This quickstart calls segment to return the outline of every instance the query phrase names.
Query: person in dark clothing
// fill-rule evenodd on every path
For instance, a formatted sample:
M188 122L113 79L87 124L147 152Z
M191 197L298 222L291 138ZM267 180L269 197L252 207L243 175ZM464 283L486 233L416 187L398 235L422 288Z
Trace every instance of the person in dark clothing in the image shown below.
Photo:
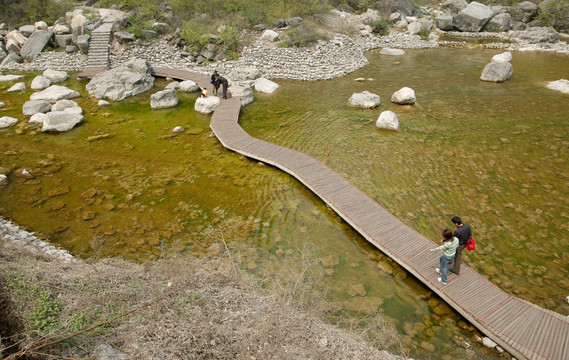
M216 79L217 87L218 89L220 84L221 85L223 89L223 99L227 99L227 91L228 83L227 79L221 76L218 75L220 74L216 74Z
M456 251L454 259L454 266L449 267L449 271L451 271L458 275L460 274L461 260L461 254L462 250L466 247L467 241L472 235L472 230L468 225L464 225L460 217L454 216L451 220L457 228L454 233L453 236L459 239L459 245Z
M218 76L218 72L215 70L211 77L210 83L213 85L212 94L216 96L218 92L219 86L219 84L216 79L216 76Z

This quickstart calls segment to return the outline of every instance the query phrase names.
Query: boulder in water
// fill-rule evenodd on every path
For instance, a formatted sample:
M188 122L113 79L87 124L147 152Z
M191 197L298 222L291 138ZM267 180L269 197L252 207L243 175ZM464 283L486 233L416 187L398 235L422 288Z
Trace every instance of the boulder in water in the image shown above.
M490 82L503 82L507 80L512 77L513 71L513 66L508 62L491 62L485 66L479 80Z
M549 82L546 87L549 89L559 91L566 94L569 94L569 80L564 79L560 79L560 80Z
M380 100L380 96L376 94L371 93L367 91L364 91L360 93L354 93L350 98L348 103L352 106L367 108L370 109L379 106L381 102Z
M273 93L279 86L279 85L265 78L259 78L255 80L254 86L256 91L267 93Z
M12 117L4 116L2 117L0 117L0 129L5 128L11 127L12 126L18 122L18 119Z
M150 104L152 109L156 109L171 108L177 106L178 100L177 93L175 89L166 89L168 90L163 90L155 93L150 96Z
M35 93L30 96L30 100L45 100L54 103L59 100L66 99L70 99L75 98L81 96L78 92L63 86L57 85L53 85L40 92Z
M382 129L393 130L397 131L399 128L399 124L398 119L395 113L391 111L385 111L380 114L380 115L377 121L376 122L376 128Z
M57 111L55 112L49 112L46 117L43 124L42 132L63 132L71 130L74 126L78 124L83 120L83 116L78 114L61 111Z
M407 87L403 87L392 95L391 100L394 103L402 105L410 105L415 104L416 100L416 98L415 93L413 89Z
M25 117L30 117L35 114L38 113L45 113L50 111L51 109L51 105L49 101L43 100L31 100L24 103L23 108L23 113Z
M151 75L152 69L148 63L144 60L134 59L124 65L98 74L87 84L86 88L90 95L100 99L108 99L114 101L119 101L131 96L137 95L150 89L153 85L154 79Z

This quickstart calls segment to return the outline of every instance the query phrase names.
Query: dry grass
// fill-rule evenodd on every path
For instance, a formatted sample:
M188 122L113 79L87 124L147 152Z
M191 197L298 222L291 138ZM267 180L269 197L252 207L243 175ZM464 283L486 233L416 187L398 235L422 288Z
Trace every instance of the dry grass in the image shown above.
M370 359L389 359L393 357L377 349L403 350L394 329L384 323L379 315L345 323L352 331L328 324L319 319L335 307L324 300L325 286L318 283L323 268L311 255L310 249L304 249L278 267L257 269L265 276L255 277L240 268L239 259L244 257L243 250L230 253L224 241L221 246L224 250L220 257L201 259L179 256L141 265L115 259L104 259L93 263L65 264L24 252L0 240L0 276L4 279L0 293L3 297L2 318L9 314L10 318L19 320L10 325L13 335L9 340L15 345L10 349L3 349L2 355L28 349L27 355L35 359L62 358L86 358L96 345L106 342L126 353L131 359L288 359L292 358L335 359L365 358ZM51 294L46 302L59 304L55 322L39 330L31 326L41 313L33 311L42 305L38 297L30 296L30 288ZM37 347L98 324L95 329L46 347ZM375 345L369 342L370 335L376 339ZM10 343L4 337L1 344L6 346Z

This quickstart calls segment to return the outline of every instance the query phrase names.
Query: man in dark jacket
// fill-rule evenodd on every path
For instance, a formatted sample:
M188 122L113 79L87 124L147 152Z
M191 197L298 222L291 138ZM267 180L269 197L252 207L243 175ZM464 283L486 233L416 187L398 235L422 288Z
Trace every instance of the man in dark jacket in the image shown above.
M459 245L456 251L454 261L454 265L449 267L449 271L451 271L458 275L460 274L461 260L461 254L462 250L466 247L467 241L472 235L472 229L467 225L462 224L461 218L455 215L451 220L457 228L453 235L459 239Z
M218 88L220 84L221 85L223 89L223 99L227 99L227 91L228 83L227 79L221 76L218 75L220 74L216 74L216 83L218 84L217 86Z
M219 83L217 83L216 78L217 75L218 77L218 73L216 69L212 75L211 74L211 78L210 82L213 86L212 93L213 95L217 95L218 90L219 86Z

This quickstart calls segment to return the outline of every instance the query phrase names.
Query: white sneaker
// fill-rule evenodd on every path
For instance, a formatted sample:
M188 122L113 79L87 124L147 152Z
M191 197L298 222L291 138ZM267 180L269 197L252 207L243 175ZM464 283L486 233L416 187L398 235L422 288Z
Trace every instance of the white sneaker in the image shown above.
M437 268L435 269L438 274L441 275L442 275L441 270L440 272L440 268Z
M446 286L447 284L447 282L443 282L442 280L443 279L439 277L438 279L437 277L438 282L441 283Z

